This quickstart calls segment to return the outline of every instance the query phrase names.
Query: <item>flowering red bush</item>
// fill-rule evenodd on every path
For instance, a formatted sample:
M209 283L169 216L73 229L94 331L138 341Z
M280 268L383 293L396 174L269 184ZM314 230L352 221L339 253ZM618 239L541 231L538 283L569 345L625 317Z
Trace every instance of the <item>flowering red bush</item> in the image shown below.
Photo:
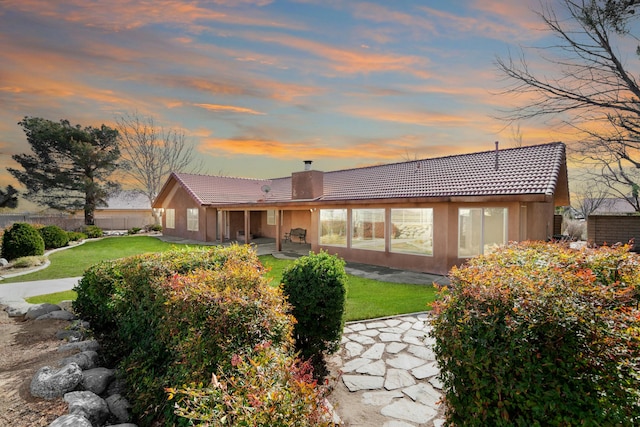
M436 340L435 349L445 390L448 424L469 426L554 425L564 426L635 425L640 421L640 381L638 373L640 357L640 264L638 256L629 252L627 247L574 250L559 244L524 243L510 245L488 255L472 259L465 266L451 270L451 285L441 290L441 299L434 307L433 334Z

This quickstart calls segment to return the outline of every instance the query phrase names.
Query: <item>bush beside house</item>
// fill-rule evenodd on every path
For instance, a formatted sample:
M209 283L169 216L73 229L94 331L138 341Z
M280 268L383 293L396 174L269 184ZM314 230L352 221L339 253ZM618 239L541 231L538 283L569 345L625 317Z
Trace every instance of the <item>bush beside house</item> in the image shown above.
M569 426L636 425L640 422L640 378L638 374L640 355L640 264L637 256L628 252L628 247L574 250L559 244L523 243L508 246L489 255L472 259L465 266L451 270L451 285L440 292L442 299L436 304L433 334L436 341L435 349L445 390L448 425L482 426L543 425Z
M344 323L344 313L346 297L346 288L347 276L345 270L345 262L336 256L330 255L326 252L322 251L317 254L311 253L307 256L299 258L289 267L283 271L282 284L283 289L291 306L291 312L295 319L294 334L296 348L304 359L310 361L314 368L314 372L317 378L323 378L326 374L326 367L324 361L324 353L332 353L339 349Z
M281 291L270 287L262 274L263 269L254 251L248 247L235 245L229 247L197 248L142 255L98 264L88 270L75 289L78 295L73 307L81 317L90 321L105 349L110 349L122 372L127 372L128 395L141 424L185 425L210 422L216 425L317 425L304 420L322 419L319 394L314 383L297 364L292 352L292 321ZM258 391L269 393L270 403L256 399ZM269 377L254 376L254 371L269 372Z

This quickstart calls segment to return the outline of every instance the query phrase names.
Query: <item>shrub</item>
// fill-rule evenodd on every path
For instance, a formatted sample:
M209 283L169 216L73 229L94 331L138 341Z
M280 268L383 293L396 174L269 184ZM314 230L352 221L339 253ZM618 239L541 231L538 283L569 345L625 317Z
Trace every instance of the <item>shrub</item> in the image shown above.
M323 378L326 373L326 367L324 363L324 352L334 352L339 348L344 322L344 311L346 296L346 288L347 276L344 268L345 264L343 260L322 251L318 254L312 254L299 258L289 267L283 271L282 282L282 288L292 307L291 312L296 320L294 328L294 336L296 347L300 352L302 357L311 361L317 378Z
M568 219L570 220L565 220L566 225L565 226L565 234L568 235L571 240L584 240L582 236L586 236L586 231L587 226L585 221L581 220L574 220Z
M161 232L162 230L162 225L158 224L149 224L145 226L144 229L147 232Z
M79 241L83 240L87 238L87 235L83 233L75 231L69 231L67 233L69 241Z
M227 371L220 370L208 386L194 385L177 389L169 389L169 400L176 400L176 413L196 424L209 422L213 425L230 426L315 426L334 426L323 400L326 389L319 390L316 382L311 375L311 366L307 363L298 363L289 353L267 344L257 346L251 353L232 356L232 368Z
M163 389L208 379L219 369L225 370L232 366L232 356L247 354L257 345L268 342L285 350L291 347L291 319L280 290L269 287L262 275L262 267L254 251L249 247L235 245L230 247L198 248L135 256L115 261L104 262L90 268L75 289L78 295L73 308L82 317L90 321L103 348L116 351L115 358L119 360L118 366L127 374L128 393L134 403L133 410L141 419L142 424L160 420L166 425L173 425L177 419Z
M128 232L129 235L134 235L139 233L142 229L139 227L133 227L129 229Z
M26 257L22 257L15 260L11 265L11 267L16 268L27 268L39 266L44 265L46 261L46 257L42 256L28 256Z
M640 267L638 257L628 252L628 247L574 250L559 244L526 243L508 246L491 254L473 259L464 267L451 269L451 286L442 290L442 300L435 305L433 332L436 341L435 350L444 386L448 425L482 426L541 425L567 426L636 425L640 420L638 362L640 355L640 312L638 308L640 285Z
M103 231L100 227L93 225L87 225L82 228L81 232L87 236L89 238L98 238L103 236Z
M44 240L38 231L31 225L27 223L14 223L9 229L5 230L2 240L2 256L8 260L12 260L18 258L28 256L36 256L44 254Z
M53 249L63 247L67 245L69 241L69 237L66 231L59 227L55 225L51 225L40 228L39 231L44 241L45 247L47 249Z

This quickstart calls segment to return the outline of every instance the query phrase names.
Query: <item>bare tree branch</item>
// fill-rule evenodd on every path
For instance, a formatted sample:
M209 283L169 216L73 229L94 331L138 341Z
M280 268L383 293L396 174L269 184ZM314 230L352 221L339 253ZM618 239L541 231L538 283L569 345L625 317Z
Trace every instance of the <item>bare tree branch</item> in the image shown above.
M636 11L640 6L639 0L561 0L560 3L570 19L560 19L555 9L544 5L538 15L557 40L557 44L536 51L540 57L553 66L552 75L541 75L530 68L523 49L519 58L509 55L505 58L497 58L496 65L509 83L502 95L528 95L527 103L502 112L502 118L510 122L544 116L554 117L574 129L583 137L580 143L571 148L574 156L593 170L592 179L611 187L611 191L622 195L640 212L640 207L634 194L640 182L640 87L637 80L638 70L637 62L627 63L624 59L624 49L639 42L631 30L638 27L631 24L637 22ZM640 47L631 53L637 58Z
M143 192L152 203L171 172L198 172L202 167L202 163L196 160L193 146L189 144L183 130L171 128L167 129L156 125L152 117L145 117L135 112L120 116L116 120L119 137L119 145L123 155L123 172L136 183L136 188ZM154 211L154 219L159 223L159 218Z

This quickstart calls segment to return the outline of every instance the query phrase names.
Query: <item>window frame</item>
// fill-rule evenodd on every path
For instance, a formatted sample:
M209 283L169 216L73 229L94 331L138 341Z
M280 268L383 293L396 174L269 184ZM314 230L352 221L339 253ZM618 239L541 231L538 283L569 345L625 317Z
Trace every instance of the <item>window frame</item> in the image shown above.
M318 225L319 229L318 234L318 241L320 245L325 246L347 247L348 243L348 232L349 210L345 208L328 208L326 209L319 209ZM332 221L328 226L329 230L337 230L342 234L343 238L339 233L337 239L332 236L336 236L333 234L328 235L323 233L323 227L327 221ZM332 219L323 220L323 214L328 212L340 212L343 214L338 216L344 216L343 220L339 218L338 219L330 218ZM343 221L344 227L334 227L334 223L338 224ZM331 236L331 239L327 239L327 236Z
M351 208L350 233L350 248L354 249L384 252L386 247L386 232L387 228L386 213L384 208ZM382 223L382 230L380 231L375 225ZM381 218L381 221L375 221Z
M199 209L197 208L187 208L187 231L199 231Z
M434 209L430 207L428 208L391 208L390 211L389 222L390 226L389 239L389 252L398 254L424 256L434 257ZM394 212L398 213L401 211L414 211L414 215L418 211L423 211L419 214L422 219L426 213L429 218L429 223L422 220L418 223L414 222L414 224L419 224L418 226L424 227L428 230L423 236L426 241L431 243L429 244L425 244L426 251L412 250L408 249L404 250L398 247L401 239L395 237L394 235L398 221L394 221ZM405 239L408 241L415 240L417 239ZM409 224L406 222L402 222L402 224ZM394 240L396 241L395 248L394 247Z
M165 227L168 229L175 229L175 209L171 208L167 208L164 212L165 222Z
M488 254L493 251L487 250L487 246L491 244L500 245L505 245L508 241L508 231L509 207L486 206L484 207L458 207L458 230L457 253L459 259L472 258L476 256ZM503 212L502 227L503 243L491 242L487 243L486 233L487 235L487 225L486 218L488 210L500 210ZM473 228L468 231L472 234L471 238L474 238L473 234L477 234L479 241L464 245L471 248L468 253L462 253L468 250L462 251L463 228ZM473 218L473 214L470 214L471 222L466 222L467 227L462 219L461 215L462 211L479 211L479 217L480 221L479 225L474 223ZM465 240L470 236L464 236ZM477 227L480 230L473 230Z

